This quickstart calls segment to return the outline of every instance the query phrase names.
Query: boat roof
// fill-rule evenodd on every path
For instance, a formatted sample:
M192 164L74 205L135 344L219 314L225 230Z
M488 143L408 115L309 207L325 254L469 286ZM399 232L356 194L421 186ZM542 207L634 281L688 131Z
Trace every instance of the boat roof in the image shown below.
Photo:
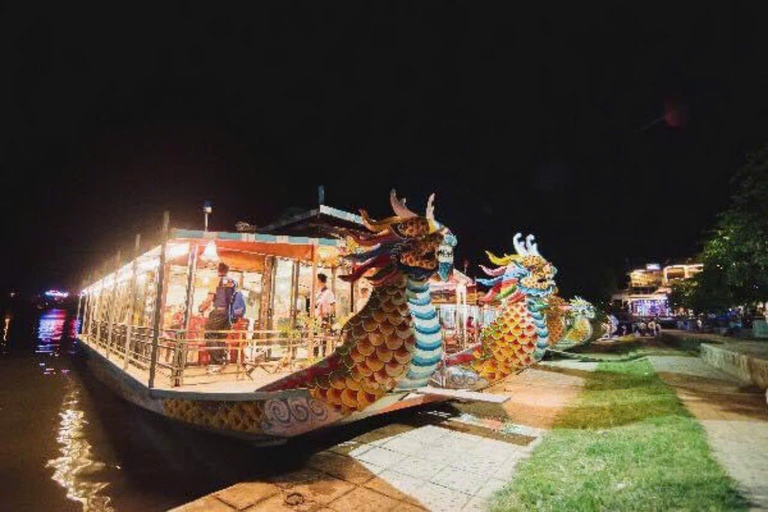
M281 232L299 236L330 237L340 237L345 230L367 232L359 215L326 205L320 205L316 208L291 215L259 228L263 232L270 233Z
M219 232L173 228L169 231L168 250L171 254L174 247L185 246L189 247L190 242L197 240L204 241L214 241L219 251L226 251L251 254L271 255L304 261L311 261L319 254L326 252L336 252L344 243L342 239L253 233L241 233ZM131 271L133 260L143 262L140 266L148 264L147 268L151 268L159 262L160 246L160 244L123 264L122 267L91 282L83 291L87 292L115 279L125 278ZM197 244L197 250L202 252L207 242ZM172 259L182 255L168 256Z
M177 229L171 230L171 239L196 239L249 242L255 242L271 244L308 245L337 247L343 244L342 240L331 238L302 236L282 235L263 233L245 233L215 232L199 230Z

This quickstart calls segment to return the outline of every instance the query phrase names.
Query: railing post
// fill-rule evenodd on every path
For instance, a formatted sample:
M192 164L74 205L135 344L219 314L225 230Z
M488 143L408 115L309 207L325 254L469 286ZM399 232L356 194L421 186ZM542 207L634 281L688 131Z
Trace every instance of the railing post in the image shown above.
M133 332L133 323L136 298L136 285L138 262L139 252L140 254L141 234L136 234L134 246L134 257L132 263L132 269L130 282L128 320L126 330L126 338L124 348L124 357L123 368L125 371L128 367L133 349L132 338Z
M166 250L169 226L169 212L165 210L162 231L162 242L160 251L154 314L153 329L153 335L150 362L148 387L153 389L155 380L158 350L159 338L161 328L165 271Z

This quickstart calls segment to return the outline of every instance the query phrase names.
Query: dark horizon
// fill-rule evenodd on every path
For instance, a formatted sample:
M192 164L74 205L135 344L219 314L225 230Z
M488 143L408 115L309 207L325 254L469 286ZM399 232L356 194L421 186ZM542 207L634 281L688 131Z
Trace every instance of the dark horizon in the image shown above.
M575 5L552 11L519 8L493 11L474 4L418 4L406 6L386 4L308 5L261 4L227 12L169 4L120 11L110 6L8 5L6 29L10 48L4 168L8 265L0 285L30 293L46 287L76 288L87 271L99 269L119 249L129 254L135 233L157 231L164 210L171 210L171 225L202 228L202 201L213 201L212 230L232 231L238 219L265 226L289 207L311 208L317 204L317 185L325 185L326 204L347 210L368 209L374 216L388 216L388 191L394 187L415 208L423 208L428 195L436 191L436 216L458 236L456 267L470 260L470 275L484 259L484 250L510 251L514 232L535 233L542 253L559 268L558 283L563 294L601 298L614 278L620 286L625 263L677 261L696 254L699 241L729 200L729 181L750 152L768 143L766 45L759 26L760 9L665 6L663 13L645 5L597 10Z

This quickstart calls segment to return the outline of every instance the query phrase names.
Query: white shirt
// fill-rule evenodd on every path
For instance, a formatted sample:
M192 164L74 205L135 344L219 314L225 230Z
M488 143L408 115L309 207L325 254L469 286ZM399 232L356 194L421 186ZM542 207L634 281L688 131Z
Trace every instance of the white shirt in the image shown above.
M333 315L335 312L335 298L333 292L327 287L325 287L319 291L316 297L315 312L317 316L324 318Z

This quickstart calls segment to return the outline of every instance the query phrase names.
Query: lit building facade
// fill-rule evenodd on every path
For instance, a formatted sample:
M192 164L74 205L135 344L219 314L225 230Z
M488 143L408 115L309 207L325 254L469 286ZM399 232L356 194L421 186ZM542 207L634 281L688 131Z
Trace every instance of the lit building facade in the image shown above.
M703 269L703 264L680 264L670 265L662 268L659 264L649 263L643 268L633 270L628 273L629 285L627 289L612 296L613 305L628 312L631 316L640 317L670 317L673 313L668 302L668 297L671 291L671 285L675 282L693 277Z

